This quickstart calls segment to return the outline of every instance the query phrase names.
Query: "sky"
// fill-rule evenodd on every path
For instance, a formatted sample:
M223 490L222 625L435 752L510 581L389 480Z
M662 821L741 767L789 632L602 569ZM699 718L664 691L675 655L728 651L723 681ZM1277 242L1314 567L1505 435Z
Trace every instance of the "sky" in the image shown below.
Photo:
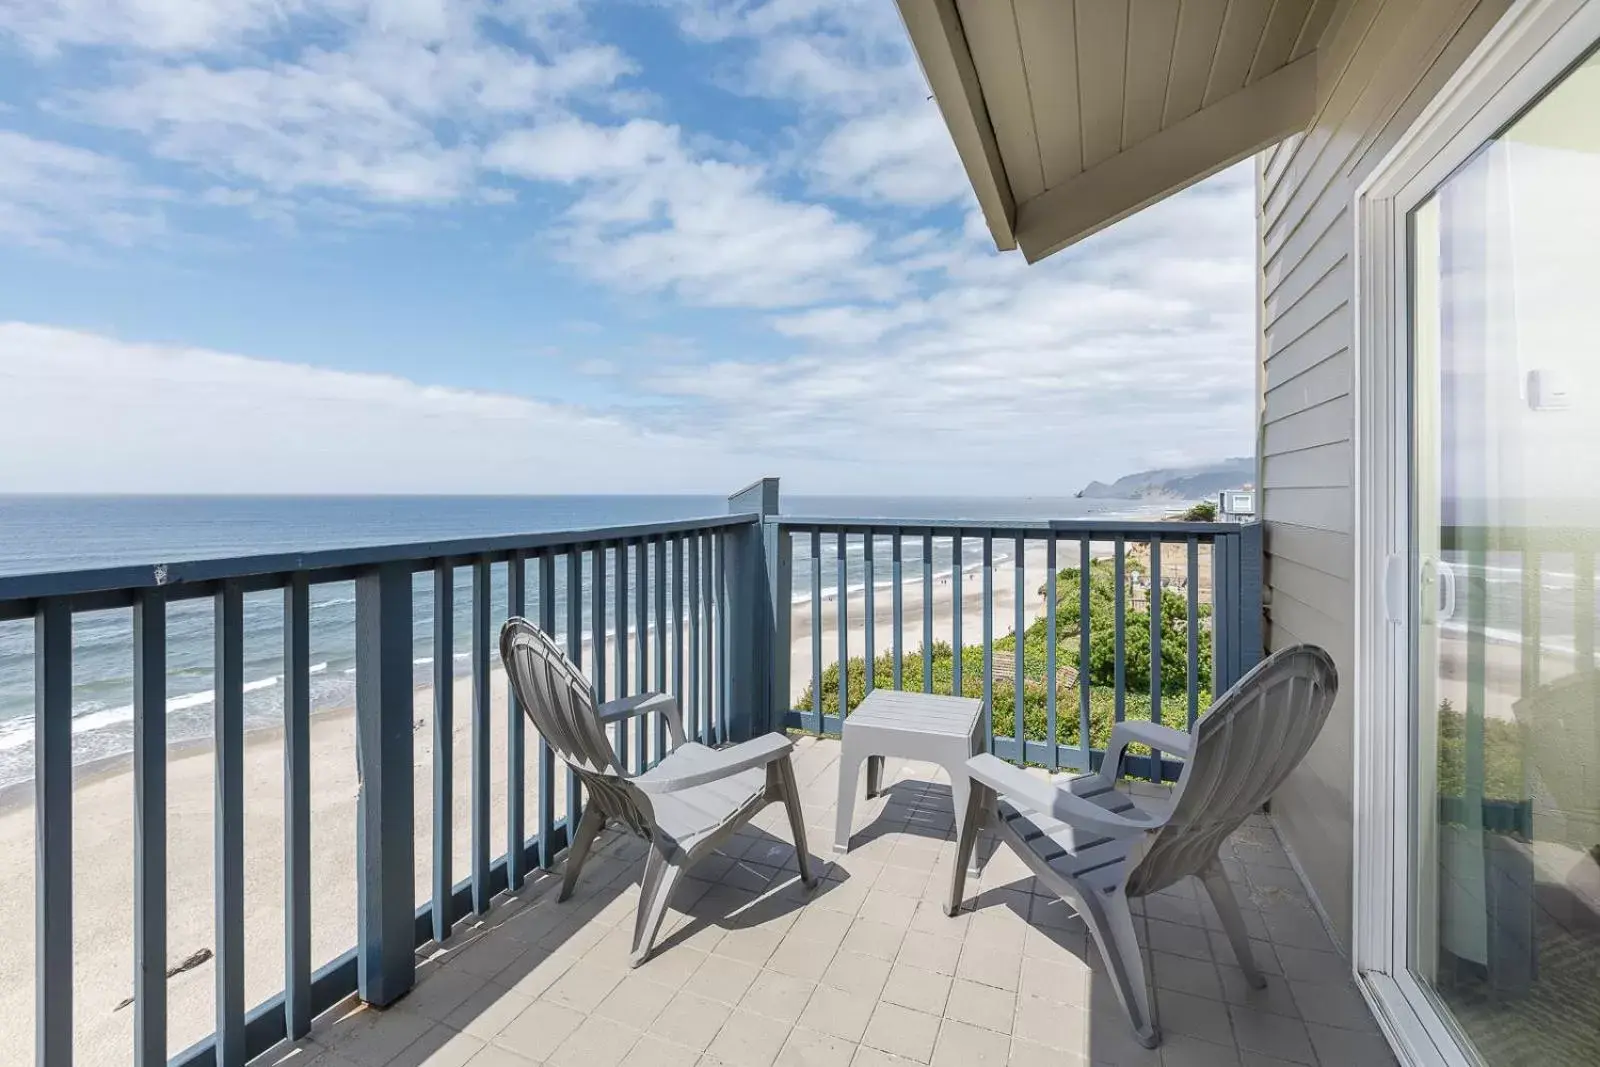
M890 0L0 0L0 492L727 492L763 475L804 493L1061 496L1138 469L1251 453L1253 436L1254 229L1250 164L1231 169L1035 266L995 249Z

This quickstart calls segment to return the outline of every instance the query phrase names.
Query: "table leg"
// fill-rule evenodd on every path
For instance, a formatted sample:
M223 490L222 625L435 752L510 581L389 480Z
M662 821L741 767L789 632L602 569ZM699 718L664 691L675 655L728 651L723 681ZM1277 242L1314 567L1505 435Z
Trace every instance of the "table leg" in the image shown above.
M853 809L859 780L862 758L860 754L853 752L847 747L842 747L839 768L834 851L838 855L848 851L853 819Z
M882 782L885 759L881 754L867 757L867 775L866 796L870 799L881 795L883 788Z

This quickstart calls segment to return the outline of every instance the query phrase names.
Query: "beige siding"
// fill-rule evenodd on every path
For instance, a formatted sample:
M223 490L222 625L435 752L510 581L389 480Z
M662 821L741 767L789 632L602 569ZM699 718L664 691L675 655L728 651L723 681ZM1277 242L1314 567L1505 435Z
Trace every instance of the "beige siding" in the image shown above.
M1306 640L1326 647L1337 661L1345 688L1314 751L1272 802L1273 816L1346 946L1351 925L1353 730L1349 691L1353 678L1353 454L1354 228L1350 211L1355 190L1507 6L1506 0L1349 0L1327 26L1319 66L1319 115L1310 129L1262 157L1258 178L1262 313L1262 506L1266 530L1269 644L1274 648Z

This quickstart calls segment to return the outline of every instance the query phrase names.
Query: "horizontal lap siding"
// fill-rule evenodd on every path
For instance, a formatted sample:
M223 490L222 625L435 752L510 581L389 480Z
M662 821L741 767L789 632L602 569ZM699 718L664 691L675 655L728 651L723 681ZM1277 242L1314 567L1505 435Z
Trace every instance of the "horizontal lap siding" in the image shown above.
M1343 943L1348 944L1351 918L1353 741L1350 688L1354 679L1353 589L1354 459L1354 229L1352 202L1356 189L1505 8L1501 0L1351 0L1328 29L1319 63L1319 114L1311 127L1262 159L1258 188L1262 310L1261 501L1266 527L1267 634L1271 649L1305 641L1327 647L1339 667L1342 690L1326 729L1308 758L1273 799L1273 816Z

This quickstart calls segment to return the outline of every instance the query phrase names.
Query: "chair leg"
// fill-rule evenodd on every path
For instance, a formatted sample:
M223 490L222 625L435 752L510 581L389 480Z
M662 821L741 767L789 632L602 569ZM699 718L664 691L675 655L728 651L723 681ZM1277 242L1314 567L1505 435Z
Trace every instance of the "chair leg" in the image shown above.
M667 849L653 842L648 852L637 911L630 963L631 967L638 967L649 958L675 889L683 873L683 868L668 858Z
M587 858L594 840L604 825L604 817L592 802L584 809L567 856L561 889L558 895L558 903L570 898L582 868Z
M985 822L984 813L988 804L989 789L979 783L971 782L963 809L958 812L961 822L958 835L957 852L952 865L952 879L949 896L945 906L945 915L953 917L959 912L963 902L966 878L976 850L977 839Z
M1141 948L1138 943L1129 902L1120 888L1110 895L1094 892L1085 892L1083 914L1110 973L1118 998L1128 1015L1140 1045L1154 1049L1160 1042L1160 1032L1152 1013Z
M1250 985L1258 989L1265 988L1267 981L1255 962L1249 938L1237 900L1220 862L1214 859L1200 877L1206 889L1232 948L1237 961Z
M862 757L845 747L841 754L838 776L838 790L834 852L842 855L848 851L852 828L854 804L859 783Z
M769 765L770 772L776 776L790 822L798 869L803 885L809 889L817 886L817 879L812 871L797 783L790 756L785 756Z

